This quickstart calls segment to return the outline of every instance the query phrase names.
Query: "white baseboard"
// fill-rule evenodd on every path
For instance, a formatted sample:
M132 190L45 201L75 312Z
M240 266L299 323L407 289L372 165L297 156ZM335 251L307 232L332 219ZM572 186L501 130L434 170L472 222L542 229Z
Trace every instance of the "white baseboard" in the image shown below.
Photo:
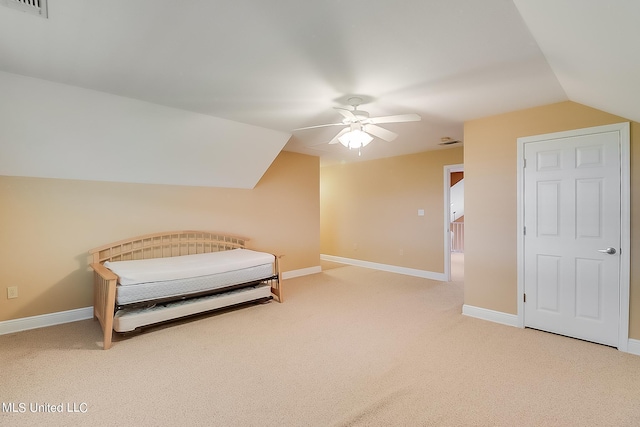
M433 280L440 281L445 281L445 277L444 273L440 273L410 268L391 265L383 264L360 260L341 257L330 255L321 254L320 257L321 260L334 262L351 265L401 274Z
M10 320L0 322L0 335L18 332L33 329L45 327L72 322L89 319L93 318L93 307L86 307L77 309L29 317Z
M626 352L636 355L640 356L640 340L630 339L628 341L628 346L626 350Z
M282 273L282 278L283 280L319 273L322 271L320 266L313 266L315 267L310 267L302 269L288 271Z
M515 327L519 327L518 316L516 315L496 311L479 307L472 306L468 305L463 305L462 314L467 316L502 324Z
M0 322L0 335L2 335L40 328L89 319L93 318L93 307L86 307L77 309L28 317L24 318L14 319ZM320 265L308 268L283 272L282 275L283 280L322 272Z
M0 322L0 335L2 335L61 324L90 319L93 317L93 307L86 307L77 309L11 320ZM468 305L463 305L462 314L467 316L502 324L510 326L518 327L518 316L510 314ZM289 278L298 277L321 272L321 266L313 267L291 271L283 273L283 280ZM640 340L633 339L629 339L626 351L628 353L640 356Z
M519 327L518 316L510 314L487 309L468 305L463 305L462 314L467 316L502 324L515 327ZM640 340L628 339L628 344L627 348L622 350L628 353L640 356Z

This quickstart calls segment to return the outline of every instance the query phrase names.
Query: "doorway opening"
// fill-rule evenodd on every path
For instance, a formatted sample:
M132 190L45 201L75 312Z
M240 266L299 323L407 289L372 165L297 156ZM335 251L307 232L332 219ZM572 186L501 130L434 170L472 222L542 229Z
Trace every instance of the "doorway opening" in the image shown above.
M464 168L462 164L450 165L444 167L444 189L445 211L445 275L448 281L464 281Z

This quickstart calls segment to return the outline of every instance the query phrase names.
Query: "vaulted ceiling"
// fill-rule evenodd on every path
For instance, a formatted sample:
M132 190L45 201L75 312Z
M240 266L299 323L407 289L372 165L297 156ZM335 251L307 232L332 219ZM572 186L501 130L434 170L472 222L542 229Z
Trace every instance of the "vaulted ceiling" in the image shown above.
M263 156L272 160L280 149L321 156L322 163L363 160L440 148L441 137L463 140L462 128L465 120L566 100L571 100L640 122L640 56L635 53L640 35L640 2L633 0L373 0L231 0L207 1L143 0L48 0L48 20L0 6L0 71L123 97L204 116L251 125L250 139L245 132L222 132L230 142L243 138L243 144L229 143L224 152L238 151L236 158L261 147L260 128L268 138L276 136ZM367 103L359 107L374 116L418 113L423 121L383 125L400 136L390 143L377 139L363 150L361 157L339 145L326 144L340 128L330 127L292 132L297 128L341 121L337 111L351 95L360 95ZM154 155L175 157L175 151L167 140ZM3 156L7 141L0 141Z

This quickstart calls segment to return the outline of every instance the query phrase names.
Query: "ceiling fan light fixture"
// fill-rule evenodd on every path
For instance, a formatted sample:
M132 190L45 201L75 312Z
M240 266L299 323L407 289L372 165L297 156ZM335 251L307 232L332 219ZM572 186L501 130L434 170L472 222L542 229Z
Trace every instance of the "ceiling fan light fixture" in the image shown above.
M350 149L355 148L360 148L365 146L369 144L373 139L373 137L367 133L359 129L357 129L346 133L338 138L339 142L346 147Z

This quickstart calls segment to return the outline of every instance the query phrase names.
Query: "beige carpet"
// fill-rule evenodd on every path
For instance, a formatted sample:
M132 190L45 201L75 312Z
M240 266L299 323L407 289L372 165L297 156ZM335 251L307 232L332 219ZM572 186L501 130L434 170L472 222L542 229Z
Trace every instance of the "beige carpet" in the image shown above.
M100 351L100 330L93 320L0 336L0 402L26 405L26 413L0 412L0 425L14 426L33 425L121 425L304 426L592 426L631 426L640 425L640 358L611 348L533 330L508 327L462 316L462 282L441 283L368 269L332 266L323 273L285 281L288 301L246 308L161 328L115 342L112 350ZM65 413L30 413L30 404L64 405ZM67 413L67 406L86 409L86 413Z

